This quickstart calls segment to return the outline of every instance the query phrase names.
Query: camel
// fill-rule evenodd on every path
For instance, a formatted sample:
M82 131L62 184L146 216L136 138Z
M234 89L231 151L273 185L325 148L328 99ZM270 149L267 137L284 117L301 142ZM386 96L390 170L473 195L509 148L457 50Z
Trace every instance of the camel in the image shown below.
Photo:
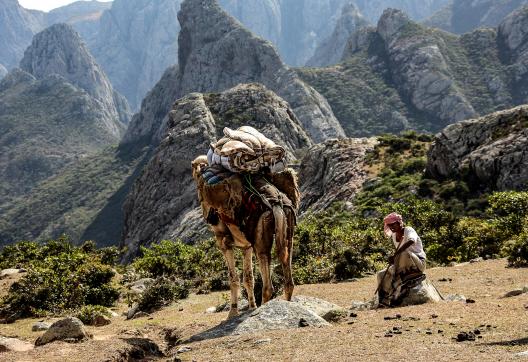
M281 264L284 276L284 296L286 300L291 301L294 288L291 265L292 261L293 233L296 222L296 214L299 204L299 194L295 172L288 170L280 176L272 174L266 176L269 181L256 180L256 187L260 193L266 193L266 187L271 194L278 195L280 202L259 201L259 210L248 210L244 206L243 194L244 190L244 175L234 174L227 180L217 185L207 185L202 176L202 170L209 165L206 156L200 156L192 162L192 176L196 183L198 195L203 214L215 237L217 246L223 254L228 269L231 295L231 308L227 319L238 316L238 302L240 282L235 265L234 248L240 248L243 253L243 284L247 292L250 309L256 309L254 292L253 251L256 255L260 272L263 282L262 305L271 299L273 292L271 277L272 248L275 234L276 253Z

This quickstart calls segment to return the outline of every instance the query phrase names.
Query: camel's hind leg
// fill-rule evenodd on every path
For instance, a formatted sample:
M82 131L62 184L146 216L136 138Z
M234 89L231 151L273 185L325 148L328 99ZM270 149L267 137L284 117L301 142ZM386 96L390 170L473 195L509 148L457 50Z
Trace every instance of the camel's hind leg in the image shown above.
M274 207L275 229L276 234L275 237L277 254L282 267L284 279L284 291L285 299L289 301L291 300L294 288L294 284L292 274L292 259L293 237L293 220L291 216L291 210L287 209L285 210L280 207Z
M243 284L246 290L248 296L249 308L252 309L256 308L255 298L254 293L254 286L253 263L253 259L252 261L253 253L253 248L248 248L243 251L244 258L243 261L243 267L244 271L243 274Z
M257 257L260 271L263 283L262 298L262 304L267 303L272 298L273 292L273 287L271 279L271 254L273 243L273 220L271 212L268 211L262 214L257 224L255 232L255 243L254 247Z

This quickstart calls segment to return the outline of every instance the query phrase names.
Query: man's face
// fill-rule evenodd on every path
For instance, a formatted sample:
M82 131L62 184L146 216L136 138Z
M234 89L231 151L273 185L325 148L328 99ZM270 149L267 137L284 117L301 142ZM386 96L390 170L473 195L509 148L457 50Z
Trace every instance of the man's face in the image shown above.
M401 226L399 222L393 222L395 223L388 224L388 226L391 231L391 232L396 233L400 231L401 230Z

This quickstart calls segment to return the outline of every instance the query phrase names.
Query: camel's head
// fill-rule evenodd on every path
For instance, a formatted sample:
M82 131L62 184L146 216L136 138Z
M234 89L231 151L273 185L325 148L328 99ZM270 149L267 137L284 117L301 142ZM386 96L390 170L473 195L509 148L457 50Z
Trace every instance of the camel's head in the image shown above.
M208 166L208 162L207 157L208 156L202 155L196 158L196 159L192 161L191 166L192 164L192 175L196 182L199 178L201 176L201 172L203 168Z

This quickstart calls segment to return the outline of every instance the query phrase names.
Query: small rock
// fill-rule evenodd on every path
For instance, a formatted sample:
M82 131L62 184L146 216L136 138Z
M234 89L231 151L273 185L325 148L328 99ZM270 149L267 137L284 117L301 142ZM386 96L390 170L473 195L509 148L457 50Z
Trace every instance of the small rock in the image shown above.
M92 323L92 325L96 327L100 327L105 326L111 324L111 320L109 317L102 315L97 315L94 319Z
M484 258L480 257L472 259L471 258L470 263L475 263L484 261Z
M114 318L118 317L120 315L114 311L110 309L108 309L108 313Z
M374 309L374 305L375 306L373 301L367 302L353 301L352 304L349 309L352 310L357 311L361 311Z
M467 298L463 295L457 294L448 294L444 299L445 301L454 302L466 302Z
M216 313L217 309L216 307L210 307L206 309L206 313Z
M468 304L474 304L475 302L475 300L468 298L466 300L467 305Z
M308 327L309 325L309 323L303 318L302 317L299 321L299 327Z
M385 315L384 320L391 320L400 319L403 317L399 314L394 315L396 316L386 316Z
M472 332L459 332L456 338L457 342L471 341L475 341L475 334Z
M34 347L32 344L15 338L11 338L1 337L0 335L0 353L7 352L26 352L33 349Z
M271 343L271 338L267 338L265 339L261 339L254 342L254 345L259 345L264 344Z
M128 320L133 319L135 315L139 310L139 306L138 304L134 304L127 312L126 315L126 319Z
M35 345L39 346L58 340L68 341L71 340L79 341L90 337L88 333L85 331L83 323L77 318L73 317L69 317L58 321L52 324L48 330L40 337L36 340Z
M350 318L356 318L358 316L357 313L351 312L349 315Z
M51 325L42 321L38 322L36 322L32 327L32 331L34 332L45 331L49 329Z
M434 319L438 318L438 315L437 314L433 314L432 313L431 318Z
M476 329L472 332L476 335L480 335L481 333L482 332L478 329Z
M515 354L516 356L523 357L528 357L528 351L523 351L525 352L520 352Z
M442 334L444 331L442 330L438 330L438 334Z
M177 352L178 354L182 353L186 353L192 351L192 348L187 346L182 346L184 347L180 347Z
M0 271L0 279L2 279L10 277L18 274L25 273L28 271L24 269L15 268L11 268L9 269L5 269Z
M154 279L150 278L143 278L141 279L136 281L128 284L126 285L133 294L136 294L141 295L148 287L149 286L154 283Z

